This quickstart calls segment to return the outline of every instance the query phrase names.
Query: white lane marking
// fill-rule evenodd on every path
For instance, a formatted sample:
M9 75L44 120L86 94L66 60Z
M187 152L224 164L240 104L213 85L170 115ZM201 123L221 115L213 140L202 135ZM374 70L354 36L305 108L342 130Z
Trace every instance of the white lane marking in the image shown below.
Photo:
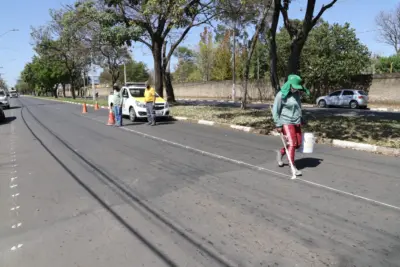
M13 177L12 176L11 181L13 181L19 177Z
M12 166L13 168L19 166L16 164Z
M15 193L17 194L13 194L12 197L14 198L20 195L19 193Z
M291 178L293 176L286 174L282 173L259 166L258 166L216 154L188 146L151 135L131 129L124 127L119 128L127 131L132 132L147 138L162 142L191 151L195 152L215 158L220 159L240 165L249 167L249 168L267 172L275 174L280 176L287 177ZM298 178L293 180L301 182L329 190L333 192L352 197L357 199L362 200L379 205L391 208L400 211L400 207L379 201L359 195L327 186L307 180ZM103 121L98 119L93 118L89 118L89 119L103 123ZM80 115L84 118L85 116Z
M12 207L10 210L12 211L17 210L21 207L19 206L15 206L17 207Z
M18 184L14 184L9 186L11 187L9 188L14 188L18 186Z
M11 249L12 251L16 251L15 250L20 248L24 245L23 244L19 244L17 246L13 246Z
M12 225L13 230L14 229L18 228L22 226L22 223L20 223Z

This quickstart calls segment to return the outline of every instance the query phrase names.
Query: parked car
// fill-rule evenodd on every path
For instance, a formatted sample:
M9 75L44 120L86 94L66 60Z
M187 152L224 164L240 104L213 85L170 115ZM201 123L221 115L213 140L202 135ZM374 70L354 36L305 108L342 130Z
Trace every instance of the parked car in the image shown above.
M140 118L146 118L147 116L146 106L144 101L145 83L127 83L127 85L121 88L123 100L122 115L129 116L130 120L133 122ZM157 94L156 101L154 109L156 117L162 117L166 118L170 116L170 111L168 102L166 101ZM113 108L113 92L108 97L108 106Z
M9 109L10 108L9 93L4 90L0 90L0 107Z
M343 89L334 92L326 96L322 96L317 99L316 103L320 108L324 108L332 106L337 107L349 107L353 109L360 108L366 108L368 104L369 99L367 93L361 90L351 89Z
M19 95L17 91L15 90L10 90L10 97L13 98L18 98Z

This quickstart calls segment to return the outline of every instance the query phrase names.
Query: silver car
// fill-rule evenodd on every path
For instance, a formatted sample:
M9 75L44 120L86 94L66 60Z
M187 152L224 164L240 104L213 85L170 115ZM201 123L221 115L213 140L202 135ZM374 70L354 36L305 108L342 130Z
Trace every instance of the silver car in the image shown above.
M360 108L366 108L368 104L369 99L367 93L361 90L351 89L341 89L343 90L336 91L326 96L322 96L317 99L316 103L319 107L324 108L332 106L339 107L349 107L353 109Z
M4 90L0 90L0 105L2 108L6 108L9 109L10 107L9 96L8 92L7 92Z

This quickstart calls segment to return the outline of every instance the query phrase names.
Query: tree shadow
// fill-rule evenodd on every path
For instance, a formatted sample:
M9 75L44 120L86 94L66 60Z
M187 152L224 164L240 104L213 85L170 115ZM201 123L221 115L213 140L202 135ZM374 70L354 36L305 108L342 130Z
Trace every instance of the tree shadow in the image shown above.
M315 168L319 166L323 161L323 159L315 158L302 158L295 161L295 163L296 167L300 170L308 168Z

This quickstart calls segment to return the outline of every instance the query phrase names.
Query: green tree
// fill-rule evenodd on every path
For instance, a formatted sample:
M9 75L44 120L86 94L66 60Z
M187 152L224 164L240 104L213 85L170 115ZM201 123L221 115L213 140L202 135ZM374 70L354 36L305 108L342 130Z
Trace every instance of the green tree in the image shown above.
M8 88L6 81L0 76L0 89L7 90Z
M213 61L212 71L211 75L213 80L226 80L231 79L232 75L232 66L230 46L230 35L229 31L227 31L223 40L219 45L215 51L214 62Z
M375 68L376 72L380 74L385 73L399 73L400 71L400 56L398 55L392 55L394 56L384 57L379 57L375 66Z
M85 39L81 30L83 26L91 22L90 16L84 20L80 19L83 15L72 8L63 8L65 9L54 10L50 10L51 22L47 25L37 29L33 29L31 34L35 42L35 50L39 55L48 57L63 64L68 74L72 97L76 97L75 91L82 82L81 75L90 63L91 47L84 43Z
M103 25L109 26L107 30L120 33L117 37L121 43L133 41L142 43L148 47L152 53L154 62L155 82L155 89L160 96L163 96L163 82L165 83L167 96L168 101L174 101L174 97L172 85L168 80L170 75L165 75L168 70L170 60L175 50L184 39L192 28L210 21L213 15L213 0L140 0L136 1L116 0L101 0L107 7L105 12L98 12L98 16L102 18L104 22ZM171 43L167 46L167 40Z
M214 60L220 60L223 58L216 59L214 53L215 52L212 34L208 27L205 27L203 32L200 35L199 47L199 51L197 55L197 59L198 67L202 77L202 81L209 81L211 78L211 73L213 66ZM229 52L229 40L226 40L226 36L222 41L221 44L223 44L218 51L222 51L226 54L220 56L227 58L226 52ZM228 31L226 31L225 34L226 35Z
M195 72L199 72L197 67L196 64L196 52L186 47L181 46L175 51L174 56L178 58L178 62L176 66L175 72L173 74L173 79L177 82L187 82L191 80L189 79L193 78L192 74Z
M312 91L314 97L324 94L331 88L337 87L344 83L349 82L352 76L359 74L367 67L371 65L370 58L370 53L367 47L360 42L350 24L346 23L343 25L335 24L331 25L326 22L320 21L309 35L307 43L304 47L301 57L300 71L308 86L314 88ZM280 61L278 65L278 73L283 76L286 72L286 59L290 57L291 49L291 41L290 36L284 29L277 34L278 52ZM299 21L297 25L302 25Z
M144 82L148 80L149 78L149 72L147 67L145 63L136 61L131 58L128 58L126 62L126 70L127 82ZM121 75L118 80L120 84L124 84L124 79L123 75ZM123 73L123 65L122 65L118 68L120 68L120 72Z

